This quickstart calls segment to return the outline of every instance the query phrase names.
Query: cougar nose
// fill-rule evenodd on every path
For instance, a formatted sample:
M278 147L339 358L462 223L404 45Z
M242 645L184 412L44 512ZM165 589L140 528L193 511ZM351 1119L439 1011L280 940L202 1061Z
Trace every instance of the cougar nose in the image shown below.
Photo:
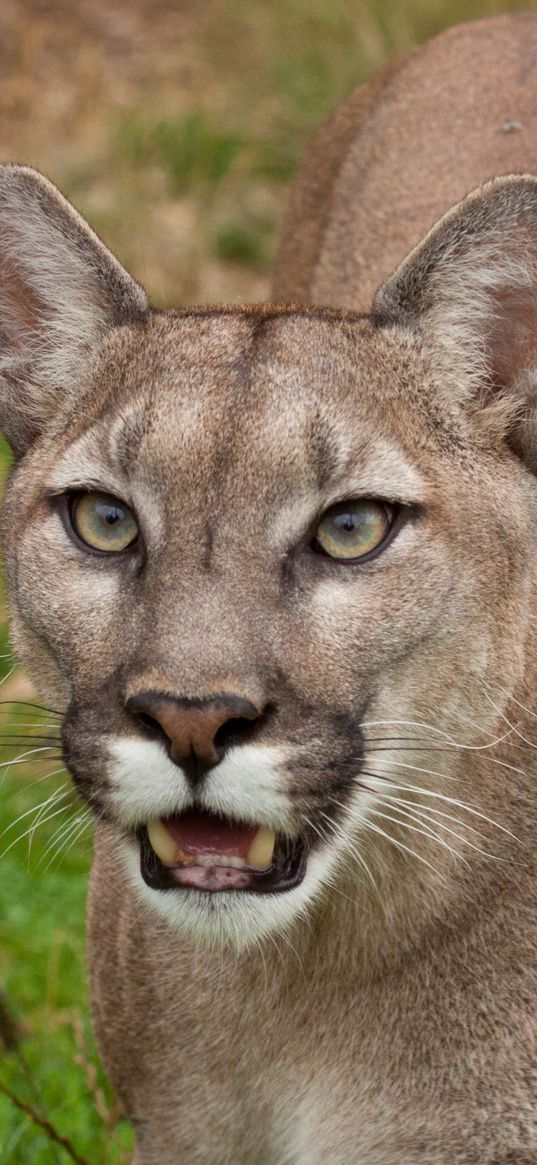
M251 701L235 694L224 694L204 699L189 699L177 698L155 691L146 691L129 698L126 704L127 711L146 727L150 729L165 741L170 758L182 768L190 784L194 786L210 768L218 764L226 751L232 744L241 742L250 735L262 713Z

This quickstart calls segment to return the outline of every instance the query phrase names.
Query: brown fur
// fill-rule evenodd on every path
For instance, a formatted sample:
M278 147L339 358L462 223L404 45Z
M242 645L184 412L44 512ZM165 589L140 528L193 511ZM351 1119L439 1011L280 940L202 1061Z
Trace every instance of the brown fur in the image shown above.
M370 314L277 307L149 313L141 292L111 259L106 279L106 250L38 176L29 212L27 172L6 169L0 177L0 215L9 216L9 248L0 249L4 271L26 254L5 314L4 406L19 457L4 506L4 540L15 644L44 695L63 709L67 763L97 819L89 914L91 979L96 1029L105 1064L137 1133L136 1165L537 1165L535 673L536 489L535 386L537 275L537 177L491 181L429 229L467 190L507 170L532 171L537 16L523 14L454 30L416 52L345 105L313 150L327 165L306 164L293 201L276 287L280 296L370 310ZM132 829L190 795L178 767L150 752L126 702L147 690L190 700L225 691L269 709L251 749L241 744L201 788L206 805L307 836L324 876L271 902L204 902L141 888ZM313 553L309 543L319 517L333 501L362 495L400 504L407 519L381 555L360 566L343 566ZM88 556L66 534L55 497L78 486L106 489L136 509L144 547L114 561ZM38 223L41 247L68 265L85 321L85 350L52 275L30 261ZM37 300L56 324L44 338Z
M348 97L323 127L307 153L292 195L273 290L274 300L317 303L368 311L377 288L425 233L449 208L482 182L505 173L537 172L537 111L534 76L537 47L537 26L533 12L519 12L451 28L396 62Z

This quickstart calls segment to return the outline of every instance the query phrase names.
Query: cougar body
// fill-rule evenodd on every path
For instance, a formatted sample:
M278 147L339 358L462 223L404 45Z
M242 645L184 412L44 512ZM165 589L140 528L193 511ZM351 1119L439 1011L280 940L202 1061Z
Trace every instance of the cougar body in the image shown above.
M89 958L95 1025L103 1060L137 1136L136 1165L537 1165L536 741L537 393L537 15L526 13L453 29L408 57L345 102L312 146L293 196L275 283L275 298L304 306L152 312L142 291L49 183L31 171L6 166L0 180L0 265L3 269L1 420L17 457L4 508L4 541L15 645L44 696L62 711L66 762L97 819L89 909ZM275 893L154 887L140 877L140 837L148 822L201 811L276 832L305 857L301 880ZM91 550L73 527L79 503L99 491L120 500L136 518L138 537L120 554ZM390 528L362 560L333 557L320 545L324 520L370 498ZM197 755L200 707L216 715L224 692L229 710L225 756L196 779L174 751L184 736Z
M273 285L276 302L308 302L369 312L376 290L439 218L466 194L485 181L503 174L537 172L537 108L535 102L536 21L533 12L519 12L454 27L409 53L351 94L327 121L307 152L292 193Z

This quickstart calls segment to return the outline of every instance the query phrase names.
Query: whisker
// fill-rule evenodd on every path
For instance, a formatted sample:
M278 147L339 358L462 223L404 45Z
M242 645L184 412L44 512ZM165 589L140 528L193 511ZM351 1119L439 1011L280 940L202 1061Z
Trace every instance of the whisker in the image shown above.
M4 850L0 855L0 860L4 858L11 849L31 833L34 827L32 826L27 830L12 841ZM60 813L64 813L68 810L66 806L61 806L40 821L40 825L44 825L54 818ZM66 791L60 799L68 795L68 791Z
M375 798L379 797L387 801L414 809L418 813L425 815L433 814L459 824L464 828L470 830L478 836L482 837L486 836L473 825L463 821L459 818L431 806L422 807L414 801L408 801L402 798L391 795L387 793L382 793L375 791Z
M510 731L514 732L519 738L533 750L537 749L537 744L526 737L520 732L516 726L512 724L504 713L495 703L489 695L485 691L485 697L487 698L498 714L509 726Z
M466 749L479 749L483 751L495 747L498 743L497 738L485 744L476 746L454 742L450 745L423 744L418 746L409 742L413 739L422 739L424 738L396 737L375 738L371 737L365 740L367 752L376 753L384 751L420 752L448 754L453 754ZM499 740L504 747L512 748L525 753L534 751L536 746L527 747L517 740L510 740L507 735ZM505 763L491 756L490 760L494 763ZM398 746L397 741L407 742ZM376 746L371 749L370 745Z
M382 836L390 843L415 858L430 869L436 875L441 877L440 872L425 858L397 839L387 833L380 827L369 820L369 818L365 818L360 822L365 828Z
M35 804L22 813L12 821L9 822L0 833L0 838L15 827L22 821L31 814L39 813L43 807L49 805L52 801L61 791L67 787L68 782L66 781L56 790L36 806ZM55 774L46 774L46 776L52 776Z
M70 842L67 846L63 841L57 850L51 857L42 871L43 878L48 870L53 867L54 863L57 862L59 867L75 844L84 836L84 832L90 824L91 813L88 818L81 823L79 828L74 827L74 832L72 837L68 834L65 840Z
M416 813L412 813L407 810L400 808L396 798L386 797L379 793L375 798L383 803L388 802L389 808L401 815L415 821L419 824L424 824L431 830L433 825L461 841L470 848L482 856L498 861L504 861L506 860L481 848L464 836L449 827L442 822L435 820L432 823L427 810L416 810ZM459 822L464 827L464 822ZM472 829L472 825L467 827Z
M47 745L45 746L39 746L35 748L26 750L17 757L9 759L0 763L0 768L9 767L19 764L28 764L32 758L35 758L35 754L52 751L54 745ZM46 758L38 758L42 760Z
M537 713L528 708L518 700L512 694L507 698L514 703L523 711L529 715L534 719L537 719Z
M23 766L38 765L42 766L44 762L49 763L63 762L63 758L61 754L55 755L51 755L52 749L49 747L45 749L32 750L28 753L4 762L0 762L0 769L6 770L0 774L0 783L5 783L10 775L12 769L18 767ZM45 751L49 753L46 757L42 756L34 756L32 752ZM48 772L45 777L49 775Z
M397 817L383 812L372 807L367 811L375 816L377 816L394 823L401 827L412 831L434 840L440 845L448 850L455 859L461 861L470 869L470 864L464 857L435 832L427 827L419 827Z
M7 673L0 681L0 687L8 681L16 670L18 666L18 662L14 661L11 667ZM8 657L2 657L5 658L10 658Z
M360 826L371 824L368 815L361 816L351 809L349 813L349 807L342 802L336 800L336 803L344 810L354 823ZM440 838L430 830L425 836L435 837L440 843L445 845L457 858L461 857L461 860L465 860L459 854L454 851ZM397 819L391 818L380 811L376 811L369 806L368 813L375 812L377 816L385 816L389 820L393 820L397 823L403 826L406 824L402 821L397 821ZM411 853L433 869L435 873L440 874L440 872L423 858L420 858L420 855L416 854L415 851L408 851ZM389 835L390 839L396 843L396 839ZM403 848L408 848L403 845L403 843L397 843ZM424 832L421 830L415 829L415 832ZM347 841L346 837L344 841Z
M306 977L303 962L294 946L285 931L281 930L278 936L287 946L295 957L300 968L300 969L304 983L306 982Z
M35 833L41 824L47 812L48 808L52 808L66 798L71 790L70 783L66 781L45 801L39 809L27 833L28 839L28 860L30 857ZM20 822L26 815L26 813L19 818ZM62 806L67 812L68 806Z
M305 815L304 817L304 821L317 835L324 845L328 839L328 838L322 834L320 829L318 827L309 817ZM324 813L323 816L327 816Z
M455 805L492 825L508 835L519 844L523 844L519 838L510 830L465 802L433 790L427 790L420 786L403 785L398 782L390 781L382 774L363 770L363 775L375 779L381 780L383 785L403 791L417 793L421 795L442 800L449 804ZM367 790L374 794L376 790L364 785ZM360 783L360 777L357 782Z
M37 864L36 869L43 863L49 853L53 850L52 857L45 867L43 873L47 870L57 857L63 853L64 856L72 847L64 848L64 843L69 840L74 830L75 836L72 844L89 823L92 815L90 809L82 809L77 805L75 812L69 819L68 823L61 823L54 831Z
M37 711L47 713L55 716L62 717L64 713L46 706L38 704L34 702L19 700L0 700L0 706L8 706L26 708L31 708Z
M19 778L17 778L17 785L16 790L12 790L17 793L21 792L25 792L35 787L37 784L62 774L65 775L67 770L63 767L52 771L53 772L48 771L29 782L19 785L18 782ZM2 780L5 779L6 774L2 774ZM53 758L47 758L47 762L50 759L55 759Z
M349 895L342 891L340 887L336 885L335 876L332 874L327 877L325 884L330 887L331 893L336 893L350 903L354 908L357 904L357 899L353 899ZM349 871L354 880L357 876L356 871L352 864L353 858L360 866L360 855L350 851L344 857L340 859L341 865L345 870ZM363 879L358 874L358 880L360 885L369 898L369 889ZM385 915L384 903L377 887L375 888L379 901Z
M42 734L28 734L23 736L21 733L15 735L11 735L3 739L0 736L0 751L9 748L19 748L27 745L34 744L38 746L44 743L53 744L55 747L61 744L60 738L56 736L50 736Z
M264 987L263 1004L266 1005L268 989L268 974L266 961L261 941L255 934L252 936L255 947L259 954L262 962L264 979Z
M493 740L484 744L468 744L454 740L452 736L444 730L434 726L425 724L423 722L399 720L379 720L375 721L363 722L362 728L372 727L377 725L388 724L397 724L420 728L425 728L445 738L452 745L459 749L473 751L481 751L489 749L507 739L514 727L510 726L508 732L497 737Z
M385 905L380 893L380 891L374 879L370 869L364 857L348 839L344 835L343 831L340 826L323 812L322 815L334 828L345 841L347 848L365 871L377 896L378 896L384 911Z
M409 769L426 774L450 780L458 779L453 775L441 773L404 762L398 760L394 762L386 761L392 767ZM528 774L523 770L495 757L486 757L487 763L495 764L528 779ZM385 751L393 751L389 749Z

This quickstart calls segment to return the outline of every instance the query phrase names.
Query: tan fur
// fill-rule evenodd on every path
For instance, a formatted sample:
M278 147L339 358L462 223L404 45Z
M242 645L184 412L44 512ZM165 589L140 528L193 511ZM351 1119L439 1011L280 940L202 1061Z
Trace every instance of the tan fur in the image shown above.
M537 112L534 75L537 46L537 29L533 12L519 12L451 28L395 63L347 98L324 126L309 149L293 191L273 289L274 300L336 306L368 311L377 288L441 215L480 183L503 174L537 171Z
M105 1065L136 1132L138 1165L537 1165L537 987L535 827L537 491L536 483L537 185L532 149L537 105L537 15L521 14L449 31L350 98L312 148L292 203L276 286L276 295L369 312L281 307L150 313L139 288L118 268L105 249L57 195L37 177L28 225L28 172L0 172L9 210L9 248L0 249L0 269L11 271L14 253L30 254L36 227L66 241L68 271L77 267L77 302L86 320L84 361L73 316L54 292L55 271L24 262L12 296L0 295L0 320L8 364L1 396L18 457L4 508L4 541L15 645L45 697L65 712L63 734L68 765L97 818L89 913L91 982L96 1030ZM226 691L270 711L253 742L238 745L207 776L196 796L203 807L310 838L307 876L298 888L272 897L151 891L140 882L136 827L194 803L179 767L142 734L126 703L147 689L188 700ZM359 567L334 564L309 548L314 524L334 501L373 496L402 507L408 518L382 554ZM143 550L112 562L87 555L67 535L52 495L84 486L114 492L135 510L143 533ZM59 317L45 336L37 301ZM488 181L512 169L526 176Z

